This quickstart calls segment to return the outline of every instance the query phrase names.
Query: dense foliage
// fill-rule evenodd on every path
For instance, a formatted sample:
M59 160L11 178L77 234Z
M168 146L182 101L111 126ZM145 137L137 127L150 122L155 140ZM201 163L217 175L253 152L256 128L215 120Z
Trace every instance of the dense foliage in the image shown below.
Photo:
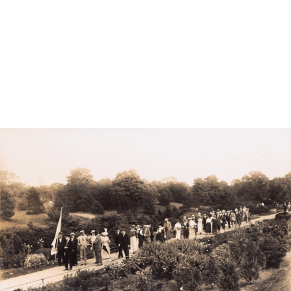
M244 229L240 229L197 241L193 240L184 240L161 244L156 242L147 244L139 251L137 255L122 263L109 263L100 271L81 271L75 277L67 278L62 282L35 289L43 291L80 290L88 290L92 291L103 290L126 290L130 291L145 290L179 290L182 286L184 290L199 290L204 285L217 285L220 290L239 290L239 280L251 282L259 277L259 270L264 267L278 267L287 250L287 242L288 226L286 220L263 221Z

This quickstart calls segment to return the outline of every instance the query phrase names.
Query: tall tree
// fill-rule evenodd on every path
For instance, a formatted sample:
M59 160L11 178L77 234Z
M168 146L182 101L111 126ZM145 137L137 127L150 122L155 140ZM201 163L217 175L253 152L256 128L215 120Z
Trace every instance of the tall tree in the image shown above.
M148 182L142 180L135 170L128 170L130 171L125 171L117 174L115 178L112 182L111 197L111 201L112 205L117 206L120 210L124 211L129 210L134 210L136 205L145 203L149 199L155 199L156 192L154 188L150 186Z
M28 191L26 196L26 200L28 212L26 213L31 214L35 214L44 213L45 211L45 209L43 203L40 198L40 194L39 193L35 187L31 187Z
M90 212L91 210L92 204L94 200L91 191L91 185L93 181L93 177L89 170L84 168L78 168L71 171L69 176L67 178L67 183L65 187L68 199L68 202L70 211L82 211L86 212L86 211Z
M267 199L268 197L268 188L269 178L265 175L258 171L253 171L242 177L241 182L242 180L242 186L240 192L238 193L240 197L238 198L242 198L245 200L250 200L263 201Z
M10 194L8 189L4 189L4 187L2 188L0 188L0 218L6 220L10 219L11 217L15 215L14 208L15 210L15 203L14 199L11 194Z

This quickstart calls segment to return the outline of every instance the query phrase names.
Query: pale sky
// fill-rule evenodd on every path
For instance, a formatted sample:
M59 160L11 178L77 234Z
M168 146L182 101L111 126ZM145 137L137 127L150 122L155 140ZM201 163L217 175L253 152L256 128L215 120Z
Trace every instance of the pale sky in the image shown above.
M219 179L230 183L233 179L240 178L251 171L260 171L270 178L281 177L291 171L291 129L0 129L0 170L7 170L19 176L21 182L34 186L49 185L55 182L66 183L66 177L70 174L70 170L80 167L90 169L96 181L105 178L114 178L118 172L135 169L142 178L151 181L173 176L179 181L184 181L191 185L196 177L204 178L214 173Z

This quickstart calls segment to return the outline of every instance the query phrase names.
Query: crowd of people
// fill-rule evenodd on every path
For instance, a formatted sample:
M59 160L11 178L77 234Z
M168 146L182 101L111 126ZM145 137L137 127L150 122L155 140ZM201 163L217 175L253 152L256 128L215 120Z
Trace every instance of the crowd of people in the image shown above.
M106 257L110 258L110 248L109 244L110 242L108 234L106 227L103 232L99 234L96 230L92 230L90 235L86 235L84 230L80 230L80 235L76 238L75 233L67 234L63 235L63 232L59 232L58 237L56 243L58 262L59 266L65 265L65 270L69 270L69 265L71 271L73 267L78 265L78 254L79 254L81 265L87 265L87 254L89 250L93 251L93 255L95 260L95 264L102 265L102 258Z
M173 237L177 239L195 239L199 235L205 234L209 235L224 232L226 228L231 229L237 228L249 224L251 215L248 208L242 206L234 210L222 210L218 209L207 214L203 214L199 213L195 216L194 214L189 217L184 216L181 222L178 220L174 225L166 218L156 229L150 225L132 225L128 233L125 228L118 229L114 235L114 241L118 258L123 258L123 252L127 260L130 253L134 253L145 244L156 242L163 243ZM110 259L110 240L108 235L107 229L104 229L104 231L98 234L97 230L92 230L90 235L86 235L84 230L80 230L80 235L76 238L75 233L67 234L63 236L62 232L59 233L56 245L58 252L58 261L59 265L65 264L65 270L68 270L68 265L72 271L73 265L78 265L78 252L80 257L81 265L87 265L87 254L88 250L93 251L94 258L97 265L102 265L102 260L106 258Z

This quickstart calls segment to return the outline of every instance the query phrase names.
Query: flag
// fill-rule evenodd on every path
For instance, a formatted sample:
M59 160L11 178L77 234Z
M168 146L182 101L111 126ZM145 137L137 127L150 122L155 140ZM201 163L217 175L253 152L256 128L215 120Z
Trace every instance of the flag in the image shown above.
M51 245L52 245L51 255L53 255L57 254L57 249L56 244L59 232L61 231L61 226L62 212L62 208L64 207L61 207L60 216L56 231L55 237Z

